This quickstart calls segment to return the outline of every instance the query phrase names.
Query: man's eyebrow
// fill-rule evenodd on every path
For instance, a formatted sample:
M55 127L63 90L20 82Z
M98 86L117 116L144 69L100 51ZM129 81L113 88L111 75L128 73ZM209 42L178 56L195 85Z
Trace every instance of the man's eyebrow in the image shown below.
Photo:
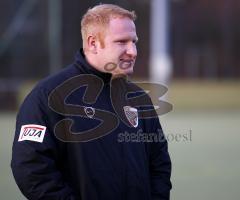
M137 36L132 38L130 37L123 37L115 38L114 41L125 41L132 40L136 42L138 41L138 37Z

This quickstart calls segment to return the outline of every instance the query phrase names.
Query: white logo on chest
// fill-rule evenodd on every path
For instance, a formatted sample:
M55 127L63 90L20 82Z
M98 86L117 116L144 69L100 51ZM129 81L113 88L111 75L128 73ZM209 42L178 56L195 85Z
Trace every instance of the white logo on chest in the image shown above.
M138 125L138 113L137 109L129 106L124 106L123 109L124 107L124 112L126 116L126 117L131 125L136 128Z
M84 107L85 114L90 118L94 118L93 117L95 114L95 109L91 107Z

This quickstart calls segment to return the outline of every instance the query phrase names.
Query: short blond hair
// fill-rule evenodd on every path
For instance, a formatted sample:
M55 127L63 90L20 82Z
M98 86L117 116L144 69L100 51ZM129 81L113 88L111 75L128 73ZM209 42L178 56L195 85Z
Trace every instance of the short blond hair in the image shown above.
M99 37L104 31L106 27L109 23L110 19L115 18L123 18L125 17L130 19L134 21L136 20L136 16L135 11L130 11L120 7L120 6L115 5L111 4L101 4L89 9L88 10L82 18L81 23L81 31L83 44L83 48L85 48L86 44L85 45L88 36L89 34L93 34Z

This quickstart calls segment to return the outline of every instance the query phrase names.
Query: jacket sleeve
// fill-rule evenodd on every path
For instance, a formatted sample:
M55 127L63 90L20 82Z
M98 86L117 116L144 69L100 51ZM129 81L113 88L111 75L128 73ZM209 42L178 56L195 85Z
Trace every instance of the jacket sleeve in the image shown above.
M171 162L170 157L168 151L168 145L164 135L163 134L161 126L158 118L155 118L151 119L151 128L153 132L152 133L156 134L155 140L154 141L150 143L150 169L151 183L151 187L152 199L155 200L169 200L170 198L170 191L172 187L170 179L171 175Z
M52 128L49 124L48 118L47 97L41 89L35 88L27 97L23 103L19 111L16 122L16 126L14 142L13 142L11 166L14 177L17 184L22 193L30 200L75 200L75 198L72 190L64 179L60 169L59 161L60 156L56 145L56 140L52 132Z

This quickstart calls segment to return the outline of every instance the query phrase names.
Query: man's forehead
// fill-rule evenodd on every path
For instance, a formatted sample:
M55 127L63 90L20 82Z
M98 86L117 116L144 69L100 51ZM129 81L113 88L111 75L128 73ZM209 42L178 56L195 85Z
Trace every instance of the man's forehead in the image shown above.
M127 18L116 18L111 20L110 19L109 26L106 28L105 33L106 33L105 36L106 37L110 36L109 37L117 39L135 39L137 38L135 25L133 21Z
M133 20L130 19L125 17L126 18L114 18L110 19L108 29L110 30L108 31L115 32L123 32L127 31L132 32L136 32L136 28L134 23Z

